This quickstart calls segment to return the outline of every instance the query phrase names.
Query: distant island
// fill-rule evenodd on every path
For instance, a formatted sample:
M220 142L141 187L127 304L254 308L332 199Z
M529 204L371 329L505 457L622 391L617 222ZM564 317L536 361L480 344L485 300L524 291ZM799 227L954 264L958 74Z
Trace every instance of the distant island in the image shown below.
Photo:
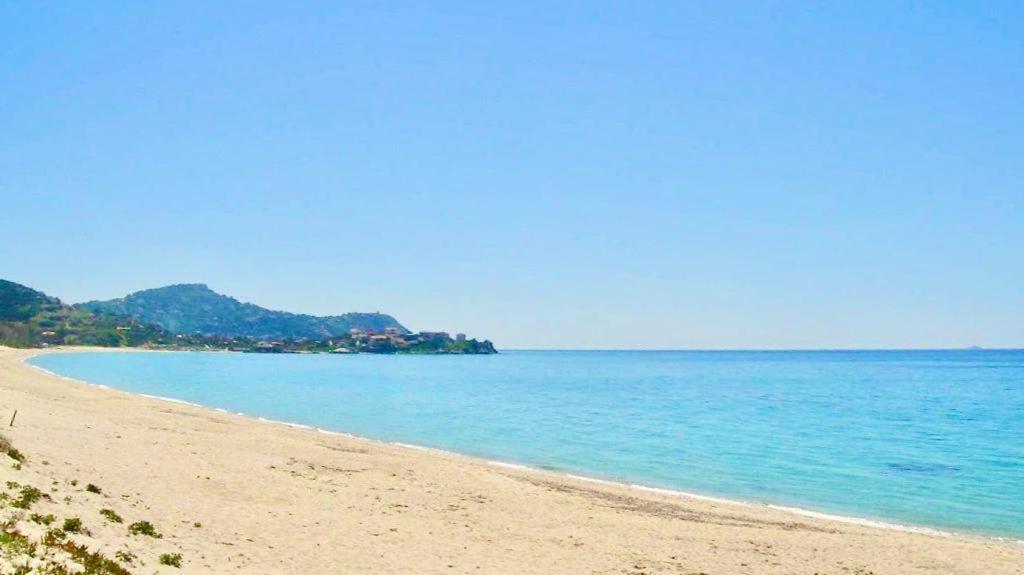
M491 341L468 339L463 333L452 336L445 332L425 332L413 333L389 315L378 313L352 313L322 317L271 310L218 293L203 284L181 284L136 292L123 298L69 305L56 298L15 282L0 279L0 344L12 347L45 347L57 345L85 345L109 347L138 347L158 349L218 350L257 353L346 353L485 354L497 353Z

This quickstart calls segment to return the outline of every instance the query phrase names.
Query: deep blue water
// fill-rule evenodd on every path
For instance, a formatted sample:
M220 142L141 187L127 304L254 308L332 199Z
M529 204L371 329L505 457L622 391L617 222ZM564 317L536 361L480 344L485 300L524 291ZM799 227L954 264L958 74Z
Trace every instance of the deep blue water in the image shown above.
M39 356L31 362L54 372L120 389L175 398L239 412L388 440L436 447L484 457L647 485L932 527L1024 538L1024 351L693 352L523 351L491 356L258 355L183 353L149 354L59 354Z

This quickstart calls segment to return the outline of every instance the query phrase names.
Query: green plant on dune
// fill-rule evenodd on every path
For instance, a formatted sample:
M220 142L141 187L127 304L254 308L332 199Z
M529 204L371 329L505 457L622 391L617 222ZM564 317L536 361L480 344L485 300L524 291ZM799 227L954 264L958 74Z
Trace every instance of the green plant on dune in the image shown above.
M55 516L51 514L43 515L38 514L40 513L33 513L29 515L29 520L34 523L47 526L51 524L55 521Z
M159 555L159 564L164 565L171 566L177 568L181 567L182 556L180 553L166 554L167 553Z
M26 535L19 532L13 522L0 523L0 551L11 571L0 569L1 573L52 575L131 575L131 573L112 560L97 552L90 551L87 547L68 540L63 529L49 529L38 543Z
M101 488L91 483L89 483L86 487L86 491L97 494L101 494L102 492Z
M2 435L0 435L0 452L4 453L17 462L22 462L25 460L25 456L10 443L9 439Z
M36 543L32 542L28 537L16 531L11 524L7 523L0 532L0 549L2 549L4 555L11 558L21 556L26 556L31 557L35 555L38 547Z
M123 523L123 518L111 509L105 509L100 509L100 514L104 516L107 520L113 523Z
M108 558L98 552L90 552L88 548L70 541L59 544L59 548L70 555L72 559L82 569L77 572L81 575L132 575L115 561ZM55 575L71 575L68 570L56 570L49 572Z
M66 537L66 533L61 529L57 528L53 528L46 531L42 539L43 546L50 547L57 546L65 541Z
M34 487L25 485L21 487L19 497L13 501L11 505L16 508L27 510L44 495L40 490Z
M162 534L158 533L153 525L148 521L142 520L129 525L128 530L131 535L144 535L156 538L162 538Z
M62 528L65 533L83 533L84 529L80 518L75 517L73 518L68 518L64 520Z

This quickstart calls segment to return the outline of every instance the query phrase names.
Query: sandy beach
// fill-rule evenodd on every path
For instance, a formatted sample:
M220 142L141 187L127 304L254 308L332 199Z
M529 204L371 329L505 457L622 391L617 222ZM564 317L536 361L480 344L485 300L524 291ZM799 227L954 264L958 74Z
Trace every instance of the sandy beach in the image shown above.
M566 573L641 574L1024 574L1024 543L903 531L803 515L758 505L704 500L495 464L482 460L273 423L199 407L149 398L45 374L22 361L40 351L0 348L0 412L6 437L27 458L18 470L12 460L0 465L0 481L36 486L49 495L37 504L39 513L81 518L90 533L73 535L75 541L112 557L120 550L133 556L132 573ZM130 536L125 526L143 520L150 522L163 537ZM181 553L181 569L157 563L159 554ZM123 525L104 520L97 509L110 509L125 520ZM32 523L22 516L17 526L28 533ZM18 414L13 428L6 425L15 408Z

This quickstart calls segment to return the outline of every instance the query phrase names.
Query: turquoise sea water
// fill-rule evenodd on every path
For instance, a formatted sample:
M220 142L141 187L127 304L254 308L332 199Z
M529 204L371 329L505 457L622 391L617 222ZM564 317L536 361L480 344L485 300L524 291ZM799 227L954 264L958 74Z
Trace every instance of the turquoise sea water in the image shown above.
M174 398L252 415L608 479L914 525L1024 538L1024 351L695 352L527 351L488 356L260 355L184 353L140 354L56 354L37 357L30 363L64 375L125 390Z

